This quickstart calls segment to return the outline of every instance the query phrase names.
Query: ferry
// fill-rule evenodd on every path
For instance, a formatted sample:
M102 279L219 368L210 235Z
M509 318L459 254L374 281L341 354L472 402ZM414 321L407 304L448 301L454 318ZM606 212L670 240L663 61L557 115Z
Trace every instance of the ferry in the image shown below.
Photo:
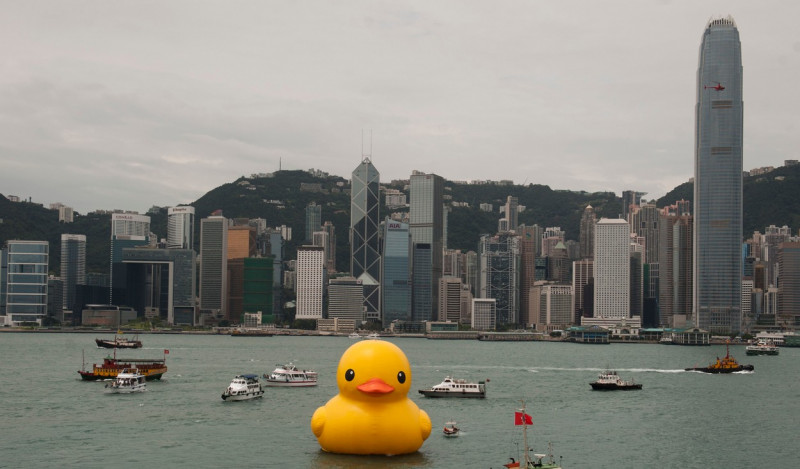
M486 398L486 383L490 380L480 381L476 383L467 381L463 379L455 379L448 375L442 383L431 387L427 389L421 389L417 392L427 397L441 397L464 398Z
M750 356L759 355L779 355L779 348L772 343L765 340L760 340L755 344L746 346L746 355Z
M164 350L164 359L139 359L117 358L115 353L113 357L109 356L104 359L102 364L94 364L91 370L85 370L85 360L82 369L77 371L82 379L87 381L106 380L115 379L123 370L130 369L134 369L145 377L148 381L162 378L163 374L167 372L166 359L166 355L170 351Z
M634 383L634 380L627 381L620 378L616 371L605 371L601 373L596 381L590 383L593 390L638 390L642 389L642 384Z
M278 365L272 373L263 375L266 381L266 386L273 387L303 387L316 386L318 374L314 371L310 370L299 370L294 364L290 363L285 365Z
M238 401L254 399L263 397L264 393L257 374L242 374L235 377L221 396L222 400Z
M740 365L735 359L729 355L729 351L728 344L726 344L726 355L721 360L718 356L715 362L706 367L700 367L686 368L685 371L697 371L705 373L720 374L724 374L742 371L754 371L754 365Z
M134 369L123 369L117 376L112 383L106 384L105 389L106 387L108 393L128 393L143 392L147 390L146 385L146 377Z

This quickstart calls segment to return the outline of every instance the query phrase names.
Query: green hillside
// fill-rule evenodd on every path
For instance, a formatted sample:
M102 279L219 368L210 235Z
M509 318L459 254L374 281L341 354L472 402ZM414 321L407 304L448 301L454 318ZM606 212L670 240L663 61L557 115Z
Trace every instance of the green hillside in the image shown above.
M315 176L305 171L279 171L268 177L239 179L211 190L192 204L196 209L196 249L199 244L200 220L218 209L228 218L265 218L269 227L286 225L292 228L293 236L285 247L286 259L294 259L297 246L304 244L305 222L305 207L312 202L322 206L322 220L333 222L337 239L337 268L341 271L349 271L349 181L339 176ZM448 248L476 251L480 235L495 232L500 215L499 210L509 195L516 196L525 210L519 214L519 223L544 227L559 226L566 231L568 239L578 240L580 215L587 205L592 205L599 217L617 217L622 209L621 199L611 192L594 193L555 190L543 185L502 185L498 184L468 185L445 181L445 195L448 201L469 203L469 207L453 207L448 218ZM58 275L60 263L60 237L62 233L83 234L87 235L87 272L109 272L110 216L106 214L75 215L75 222L71 224L58 223L58 212L27 202L14 203L0 196L0 244L10 239L46 240L50 242L50 272ZM800 166L779 168L765 175L744 178L744 232L746 237L755 230L763 231L770 224L791 226L795 231L800 224ZM683 183L656 202L659 208L680 199L692 200L692 183ZM160 238L166 238L166 208L151 211L151 230ZM492 213L478 210L481 203L493 204ZM382 218L392 212L383 207L380 212Z

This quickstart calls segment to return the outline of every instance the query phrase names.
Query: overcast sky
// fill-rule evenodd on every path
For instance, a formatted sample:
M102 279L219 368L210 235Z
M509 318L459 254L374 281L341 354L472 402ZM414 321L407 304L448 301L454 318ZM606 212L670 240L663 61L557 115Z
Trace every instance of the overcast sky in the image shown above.
M213 188L252 173L289 169L318 169L348 178L362 158L362 131L372 132L372 160L384 180L407 179L413 170L436 173L450 180L488 179L543 184L559 189L617 192L633 188L657 197L692 177L697 63L701 35L709 18L732 15L742 39L744 75L744 167L777 166L800 156L800 1L689 1L643 0L617 1L266 1L34 1L0 0L0 192L43 203L62 202L83 213L96 209L147 210L151 205L170 206L194 201Z

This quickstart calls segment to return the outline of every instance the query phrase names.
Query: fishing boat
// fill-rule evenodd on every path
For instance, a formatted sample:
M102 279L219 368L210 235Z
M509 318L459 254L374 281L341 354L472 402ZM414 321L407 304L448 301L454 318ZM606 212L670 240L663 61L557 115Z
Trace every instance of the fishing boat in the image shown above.
M123 370L130 369L134 369L145 377L147 381L159 379L167 372L166 357L170 350L164 349L164 359L144 359L116 358L116 349L113 356L106 357L101 364L94 364L91 370L86 370L85 357L81 368L78 372L83 380L93 381L100 380L115 379Z
M290 363L285 365L278 365L272 373L262 375L265 379L266 386L273 387L303 387L316 386L318 374L314 371L310 370L299 370L294 364Z
M480 381L476 383L468 381L464 379L455 379L447 375L443 382L426 389L421 389L417 392L427 397L441 397L464 398L486 398L486 383L490 380Z
M220 397L224 400L238 401L254 399L263 397L264 393L257 374L243 374L235 376L230 384Z
M128 339L122 336L122 332L118 331L113 340L111 339L102 339L96 338L95 341L98 347L107 348L142 348L142 342L138 340L138 334L132 339Z
M779 355L779 348L771 342L764 340L760 340L755 344L746 346L746 355L750 356L761 355Z
M608 371L608 370L601 373L596 381L590 383L593 390L642 390L642 384L635 383L633 380L628 381L620 378L616 371Z
M446 422L443 428L443 435L446 437L456 437L460 434L460 429L456 426L456 422L452 421L448 421L450 422Z
M705 373L722 374L744 371L754 371L754 365L740 365L729 353L729 347L726 343L726 355L721 360L718 356L715 362L706 367L700 367L686 368L685 371L696 371Z
M553 469L561 469L560 463L556 463L552 451L552 445L548 443L548 454L536 453L532 454L528 444L527 431L527 427L532 425L532 418L525 410L525 401L522 401L522 407L519 411L515 412L515 426L523 426L524 453L521 459L509 458L511 462L502 465L507 468L521 468L528 469L532 468Z
M111 393L128 393L143 392L147 390L146 385L146 377L134 369L123 369L111 383L105 384L106 392Z

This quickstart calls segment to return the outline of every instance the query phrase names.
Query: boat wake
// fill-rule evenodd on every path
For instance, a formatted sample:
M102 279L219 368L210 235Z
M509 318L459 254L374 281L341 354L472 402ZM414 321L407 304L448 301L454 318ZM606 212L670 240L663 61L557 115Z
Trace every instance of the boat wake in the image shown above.
M607 370L610 368L580 367L573 368L559 367L538 367L534 368L530 368L526 371L537 373L543 371L582 371L602 372ZM643 368L612 368L617 371L640 373L646 373L650 372L657 373L682 373L686 371L683 369L665 369Z

